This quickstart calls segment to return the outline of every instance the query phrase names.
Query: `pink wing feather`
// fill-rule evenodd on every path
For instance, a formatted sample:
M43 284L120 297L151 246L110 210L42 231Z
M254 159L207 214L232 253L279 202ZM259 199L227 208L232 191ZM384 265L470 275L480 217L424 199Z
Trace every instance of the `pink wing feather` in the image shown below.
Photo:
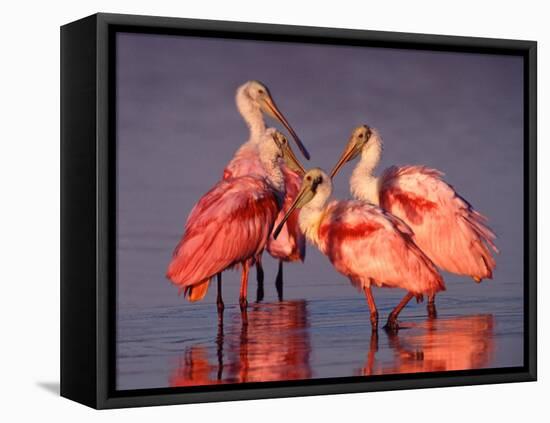
M305 257L305 250L306 244L304 235L300 231L298 223L298 213L294 213L288 220L276 240L271 236L268 242L267 250L272 257L286 261L303 261ZM225 168L223 178L225 180L231 178L249 175L258 175L264 176L265 172L258 155L258 150L256 145L249 143L245 143L237 151L234 157ZM283 164L281 167L284 175L285 187L286 193L282 209L277 218L276 225L280 222L290 207L300 189L302 179L300 175L293 171Z
M410 166L398 167L394 166L387 169L381 177L380 200L381 207L406 222L413 229L415 242L430 259L441 269L457 274L470 276L476 280L491 278L496 264L489 247L498 253L494 241L496 237L492 230L486 225L487 219L473 208L468 202L458 195L454 189L442 179L443 173L423 166Z
M329 204L319 227L320 248L339 272L349 277L353 284L360 289L373 283L378 286L406 289L416 295L432 294L445 289L443 281L434 265L415 244L411 238L412 232L403 222L379 208L360 201L336 201Z
M205 281L219 272L251 258L260 253L266 244L279 209L279 200L276 194L262 178L246 176L218 182L212 189L201 198L190 214L185 227L185 233L175 250L166 275L173 283L182 287L188 287Z

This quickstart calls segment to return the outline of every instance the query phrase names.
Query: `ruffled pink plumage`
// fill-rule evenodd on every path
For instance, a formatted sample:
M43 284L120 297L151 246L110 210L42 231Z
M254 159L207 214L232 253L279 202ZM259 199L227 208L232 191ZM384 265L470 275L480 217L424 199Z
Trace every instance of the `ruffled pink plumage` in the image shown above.
M185 290L209 281L215 274L248 260L254 260L255 256L261 253L265 247L280 208L280 200L277 194L263 178L248 176L219 181L211 190L202 197L192 210L186 223L184 235L174 251L173 257L168 267L167 276L172 282Z
M303 261L305 257L306 242L304 236L300 230L298 223L298 213L294 213L287 221L276 240L271 236L268 242L267 250L271 256L277 259L285 261ZM258 147L252 143L246 143L238 149L233 158L229 163L224 170L223 178L225 179L247 175L253 175L264 176L265 172L258 155ZM281 168L284 178L286 192L282 208L277 218L276 225L281 221L291 205L300 189L302 179L300 175L290 169L285 164L281 164Z
M329 204L325 210L318 227L319 247L339 272L347 276L357 288L362 289L373 284L380 287L403 288L418 296L423 294L430 295L445 289L443 281L434 265L413 242L411 229L400 220L378 208L361 201L335 201Z
M380 206L409 225L413 232L414 241L422 250L439 268L456 274L469 276L478 281L487 278L491 278L496 264L489 248L498 253L494 241L496 237L494 233L486 224L487 219L473 208L466 200L459 196L453 188L442 179L443 173L423 166L392 166L384 171L380 178Z
M224 169L223 178L225 180L243 176L252 175L265 176L266 172L259 158L259 150L257 145L249 141L249 142L243 144L236 152L231 160Z

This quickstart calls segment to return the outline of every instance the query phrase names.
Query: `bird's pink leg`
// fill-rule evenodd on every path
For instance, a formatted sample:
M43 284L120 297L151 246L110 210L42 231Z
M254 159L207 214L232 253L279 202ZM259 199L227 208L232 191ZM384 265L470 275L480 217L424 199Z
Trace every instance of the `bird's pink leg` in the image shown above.
M370 286L364 288L365 293L370 312L370 316L372 331L376 332L378 328L378 312L372 292L372 291Z
M389 316L386 325L383 327L387 330L392 331L396 331L399 327L397 322L397 318L399 314L402 310L414 296L410 291L405 296L400 302L392 311Z
M283 301L283 261L279 260L278 272L276 277L276 281L275 283L279 301Z
M437 317L437 312L435 304L435 294L433 294L428 296L428 301L427 306L428 316L431 320Z
M221 272L217 274L217 304L218 314L222 314L224 310L224 305L222 297L222 285L221 287L222 279Z
M248 260L242 263L242 267L241 284L239 301L243 322L247 322L247 304L248 306L247 297L247 292L248 278L250 263Z

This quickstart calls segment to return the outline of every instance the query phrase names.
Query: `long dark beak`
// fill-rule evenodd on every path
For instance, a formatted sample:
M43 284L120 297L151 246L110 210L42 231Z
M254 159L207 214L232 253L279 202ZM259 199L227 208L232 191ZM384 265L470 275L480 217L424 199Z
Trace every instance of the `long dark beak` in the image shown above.
M302 176L307 172L303 166L297 158L292 150L288 144L289 143L285 143L283 150L283 157L286 164L289 168L298 173Z
M269 96L262 101L265 106L267 112L281 123L288 131L292 136L301 152L308 161L310 159L310 155L296 133L276 105L273 99Z
M347 145L342 154L340 158L332 170L330 175L331 179L334 177L343 166L343 165L349 161L354 157L357 152L357 147L353 140L350 140Z
M313 198L315 194L313 192L310 185L303 183L302 187L295 200L282 220L276 228L273 233L274 240L275 238L276 240L278 236L284 225L290 216L296 208L301 208Z

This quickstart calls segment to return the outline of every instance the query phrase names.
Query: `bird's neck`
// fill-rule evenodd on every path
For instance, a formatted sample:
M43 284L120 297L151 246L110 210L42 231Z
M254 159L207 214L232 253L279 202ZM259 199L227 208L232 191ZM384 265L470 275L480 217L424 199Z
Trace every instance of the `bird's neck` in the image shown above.
M307 204L300 210L299 219L299 225L300 229L307 239L310 242L319 248L321 248L321 243L319 235L319 229L324 217L326 213L327 206L326 204L330 195L330 192L326 193L320 193L318 191L313 200Z
M237 92L236 97L236 103L238 110L249 129L249 142L254 143L259 143L262 135L266 129L265 122L260 108L246 93L242 86Z
M381 158L382 150L382 145L378 138L373 139L375 140L370 140L364 148L361 154L361 158L359 162L352 173L350 181L350 190L353 197L360 200L368 202L375 205L379 205L379 178L373 174Z
M260 157L260 160L265 170L266 174L266 178L271 186L277 191L283 195L285 194L285 190L284 177L282 170L281 171L280 159L269 152L262 151L261 148L259 153Z

